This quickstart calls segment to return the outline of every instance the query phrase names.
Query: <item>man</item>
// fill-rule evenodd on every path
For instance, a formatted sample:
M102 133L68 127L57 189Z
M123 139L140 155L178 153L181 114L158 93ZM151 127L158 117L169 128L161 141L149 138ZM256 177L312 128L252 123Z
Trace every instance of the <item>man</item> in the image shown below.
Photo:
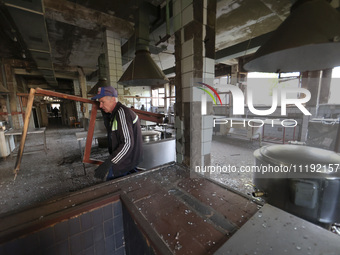
M110 86L108 87L100 87L98 90L98 94L90 99L99 101L104 119L104 123L107 130L109 144L108 147L110 155L108 159L103 162L95 171L95 177L103 179L110 180L136 171L136 167L140 162L142 158L142 138L139 118L137 114L119 102L117 102L118 93L115 88Z

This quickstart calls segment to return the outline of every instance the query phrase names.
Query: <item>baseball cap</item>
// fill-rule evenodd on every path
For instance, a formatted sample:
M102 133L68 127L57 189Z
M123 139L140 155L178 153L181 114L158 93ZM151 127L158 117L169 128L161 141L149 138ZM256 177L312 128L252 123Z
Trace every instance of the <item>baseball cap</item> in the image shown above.
M96 96L92 97L91 100L97 100L105 96L118 97L118 94L116 89L110 86L106 87L100 87L98 88L98 92Z

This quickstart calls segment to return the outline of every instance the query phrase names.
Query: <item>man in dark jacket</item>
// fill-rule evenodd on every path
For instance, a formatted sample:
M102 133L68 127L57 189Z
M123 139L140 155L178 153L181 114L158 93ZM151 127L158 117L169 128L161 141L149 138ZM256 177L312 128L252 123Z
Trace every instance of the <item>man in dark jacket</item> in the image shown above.
M140 121L137 114L119 102L117 102L117 98L118 94L115 88L110 86L108 87L100 87L98 90L98 94L90 99L99 101L104 119L104 123L107 130L109 145L109 151L110 155L108 159L103 162L95 171L95 177L103 179L110 180L136 171L136 166L142 161L142 139Z

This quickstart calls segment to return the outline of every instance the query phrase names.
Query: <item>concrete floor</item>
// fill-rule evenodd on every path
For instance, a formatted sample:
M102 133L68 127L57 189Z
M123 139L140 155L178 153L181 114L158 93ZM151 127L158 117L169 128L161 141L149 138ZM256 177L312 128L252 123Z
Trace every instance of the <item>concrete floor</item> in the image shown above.
M0 159L0 214L21 210L24 208L31 206L55 197L59 195L63 195L102 182L93 177L94 170L97 166L86 164L86 176L84 173L84 167L81 161L80 151L76 138L75 133L84 130L81 128L59 128L53 127L46 130L47 143L48 151L46 155L44 151L37 153L24 155L22 161L19 173L15 181L13 171L15 165L16 157L15 153L4 159ZM254 159L252 155L253 151L259 148L259 143L230 137L214 136L212 144L212 165L234 165L238 167L242 165L250 165L254 163ZM212 174L211 178L243 193L250 194L252 191L252 181L251 174L241 173L232 173L230 174L222 173L220 174ZM107 149L93 145L91 152L91 157L98 159L104 159L107 155ZM26 143L25 152L29 151L29 146L35 145L42 142L42 137L38 135L28 135Z
M255 159L253 153L256 149L260 148L259 141L256 140L252 141L249 140L231 136L213 136L213 139L211 149L211 162L212 166L227 167L236 167L237 172L233 172L229 173L223 172L218 173L216 172L211 174L210 178L217 181L242 193L250 195L253 191L252 177L252 173L242 173L239 171L241 166L250 166L255 164Z
M13 171L16 160L16 153L12 153L9 157L0 160L0 214L21 209L28 206L36 204L56 196L84 188L95 184L101 181L93 178L94 165L86 165L86 171L87 175L85 175L78 144L75 133L84 130L81 128L54 128L46 130L47 145L48 149L47 154L43 151L33 154L24 154L22 160L20 170L15 181L13 179L14 176ZM43 142L41 135L28 135L24 152L28 152L31 148L30 146ZM104 151L100 152L95 148L92 150L100 156Z

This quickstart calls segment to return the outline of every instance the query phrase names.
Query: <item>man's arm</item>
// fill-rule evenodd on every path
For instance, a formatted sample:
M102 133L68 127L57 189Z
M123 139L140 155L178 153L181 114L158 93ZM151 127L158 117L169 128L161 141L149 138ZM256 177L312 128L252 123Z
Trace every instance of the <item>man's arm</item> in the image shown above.
M130 118L126 114L123 108L120 108L117 113L118 116L117 120L119 129L118 127L118 132L119 146L112 152L111 156L111 160L113 164L118 164L122 161L126 159L131 149L134 145L133 134L132 126L133 124Z

